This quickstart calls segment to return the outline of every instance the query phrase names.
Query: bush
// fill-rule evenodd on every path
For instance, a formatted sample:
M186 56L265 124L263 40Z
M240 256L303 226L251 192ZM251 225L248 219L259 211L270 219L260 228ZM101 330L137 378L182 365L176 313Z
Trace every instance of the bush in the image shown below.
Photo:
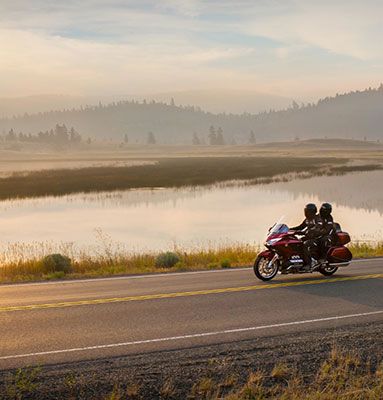
M180 261L180 257L175 253L171 252L167 252L163 253L160 253L157 257L155 261L155 266L158 268L171 268L176 265Z
M44 275L44 279L48 280L52 280L61 279L65 277L65 272L63 271L59 271L55 272Z
M221 267L222 268L229 268L231 267L231 263L229 259L223 259L223 261L222 259L220 263Z
M41 262L43 270L46 273L51 273L60 272L67 273L71 271L71 259L68 257L64 256L60 254L51 254L43 258Z

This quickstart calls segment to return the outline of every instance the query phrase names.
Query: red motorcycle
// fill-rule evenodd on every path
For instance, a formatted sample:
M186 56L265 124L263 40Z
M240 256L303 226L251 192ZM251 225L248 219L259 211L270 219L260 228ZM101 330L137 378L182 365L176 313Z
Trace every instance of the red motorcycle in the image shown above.
M339 267L348 265L352 259L352 254L349 249L344 246L351 241L349 234L342 231L339 224L334 224L334 229L331 244L326 249L326 255L324 259L320 260L320 250L317 243L311 250L311 254L315 261L313 265L310 269L306 269L303 260L303 243L298 232L289 231L288 225L281 223L277 223L269 230L265 245L267 249L260 253L254 263L254 272L257 277L264 281L268 281L274 278L278 272L282 274L315 272L316 270L327 277L335 273Z

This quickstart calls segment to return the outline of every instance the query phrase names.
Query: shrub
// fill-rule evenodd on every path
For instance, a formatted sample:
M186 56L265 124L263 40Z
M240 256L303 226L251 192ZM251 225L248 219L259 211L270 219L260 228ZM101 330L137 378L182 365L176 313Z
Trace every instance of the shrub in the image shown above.
M67 273L71 271L71 259L68 257L64 256L60 254L51 254L41 259L42 268L45 273L49 273L60 272Z
M174 269L178 271L186 271L188 269L182 261L179 262L178 262L174 265Z
M170 252L166 252L164 253L160 253L157 257L155 261L155 266L158 268L170 268L174 266L179 262L180 262L180 258L176 253Z
M49 280L61 279L65 277L65 272L63 271L58 271L56 272L55 272L44 275L44 279Z
M223 259L223 261L222 259L220 263L221 267L222 268L229 268L231 267L231 263L229 259Z

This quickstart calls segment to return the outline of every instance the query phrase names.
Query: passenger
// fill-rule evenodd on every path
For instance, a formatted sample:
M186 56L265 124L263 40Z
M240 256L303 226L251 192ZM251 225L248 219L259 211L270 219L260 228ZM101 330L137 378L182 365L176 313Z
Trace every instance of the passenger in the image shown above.
M320 208L319 213L323 223L323 236L319 239L320 257L320 261L325 261L328 248L332 245L333 241L334 231L334 223L332 215L331 216L332 210L332 205L329 203L323 203Z
M313 246L315 246L317 241L323 234L323 224L322 220L318 214L317 216L317 208L315 204L309 203L304 207L305 220L299 225L295 227L290 228L290 230L302 233L304 235L302 239L303 243L303 260L305 264L305 269L310 270L315 263L315 261L312 257L311 254Z

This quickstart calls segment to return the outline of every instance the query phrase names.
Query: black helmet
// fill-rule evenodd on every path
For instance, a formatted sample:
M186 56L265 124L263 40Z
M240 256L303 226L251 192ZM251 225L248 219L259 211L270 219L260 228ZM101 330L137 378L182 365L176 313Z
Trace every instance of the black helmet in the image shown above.
M332 205L329 203L324 203L321 205L320 212L321 217L327 217L331 214L332 210Z
M304 213L306 218L312 218L316 215L317 211L317 208L315 204L311 203L310 203L306 205L304 209Z

